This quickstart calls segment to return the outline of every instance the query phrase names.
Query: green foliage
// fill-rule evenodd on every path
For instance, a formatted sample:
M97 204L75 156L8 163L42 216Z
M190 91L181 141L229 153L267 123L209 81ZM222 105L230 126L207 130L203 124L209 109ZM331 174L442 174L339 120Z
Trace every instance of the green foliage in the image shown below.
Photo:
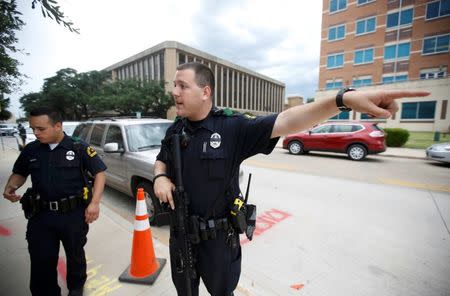
M54 19L58 24L62 24L72 32L79 34L79 29L77 28L73 28L73 23L69 20L66 21L65 18L64 14L61 10L60 12L60 8L57 4L57 1L53 0L33 0L32 3L32 8L35 9L36 4L39 2L41 6L41 12L44 18L49 17L50 19Z
M10 104L10 99L8 98L4 99L2 95L0 98L0 120L8 120L12 116L11 112L7 110Z
M410 134L408 130L400 128L386 128L383 130L387 133L386 142L387 146L390 147L402 147L408 140Z
M17 11L17 5L15 0L6 1L4 0L0 0L0 94L5 93L7 94L12 92L22 82L21 78L23 77L18 70L19 62L10 56L11 53L19 52L20 50L16 48L15 44L17 43L16 32L20 30L25 23L20 19L21 13Z
M173 99L165 93L164 83L155 81L145 82L134 80L121 80L110 82L110 72L104 72L94 71L83 73L77 73L75 69L67 68L58 71L55 76L45 79L41 92L37 93L30 93L23 96L20 100L23 108L27 113L37 106L44 105L51 106L60 111L65 120L79 120L107 113L113 113L123 115L133 115L137 112L141 112L142 116L153 116L165 118L167 110L173 105Z

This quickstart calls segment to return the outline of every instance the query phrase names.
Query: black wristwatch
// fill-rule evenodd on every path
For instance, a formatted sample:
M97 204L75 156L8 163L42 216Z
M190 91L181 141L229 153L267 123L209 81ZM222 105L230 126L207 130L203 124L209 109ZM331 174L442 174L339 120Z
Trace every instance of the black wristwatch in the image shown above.
M337 108L341 111L351 111L352 109L346 106L343 102L343 94L349 91L355 91L356 89L350 87L346 87L341 89L340 89L336 96L336 102Z

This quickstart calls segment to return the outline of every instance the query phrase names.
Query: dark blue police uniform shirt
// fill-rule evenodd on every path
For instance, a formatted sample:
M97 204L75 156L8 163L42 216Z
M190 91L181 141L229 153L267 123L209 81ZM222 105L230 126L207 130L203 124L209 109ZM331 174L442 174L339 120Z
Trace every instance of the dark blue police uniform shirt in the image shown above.
M191 215L199 215L204 217L210 207L215 204L215 210L212 216L216 218L225 217L230 201L240 193L239 182L239 165L246 159L259 153L270 154L274 148L279 138L270 139L277 114L262 117L252 118L242 115L227 116L220 110L213 108L207 118L198 122L191 122L185 119L178 120L168 129L157 159L165 163L170 176L174 176L171 164L171 151L167 139L174 133L186 133L190 139L186 147L182 149L182 174L184 188L190 199L189 211ZM214 203L217 198L223 199L219 202Z
M82 163L84 169L94 175L107 169L105 165L93 148L89 147L87 143L80 141L80 148L74 148L75 140L65 134L63 139L52 151L48 144L42 144L37 140L27 145L21 153L15 163L13 169L13 173L21 175L25 177L31 175L33 189L41 195L41 199L53 201L73 195L80 195L85 184L81 172L80 164Z

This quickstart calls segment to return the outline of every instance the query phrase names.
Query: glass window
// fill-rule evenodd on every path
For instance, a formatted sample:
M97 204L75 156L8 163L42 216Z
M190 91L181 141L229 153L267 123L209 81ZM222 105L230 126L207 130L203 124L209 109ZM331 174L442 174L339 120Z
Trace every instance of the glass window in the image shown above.
M423 54L432 54L444 52L448 52L449 51L450 43L450 34L446 34L448 35L435 36L427 38L424 39L423 46Z
M407 81L408 79L408 75L390 75L388 76L384 76L382 79L383 84L387 84L397 82Z
M353 79L353 81L352 85L355 87L367 86L372 84L372 78L367 78L363 79Z
M166 129L172 124L169 122L167 123L154 123L142 124L130 125L126 127L126 133L129 149L130 151L134 152L147 150L162 146L161 145L161 140L165 137Z
M329 81L331 82L326 82L326 89L333 89L342 88L343 84L343 82L341 81Z
M332 132L337 133L348 133L353 131L353 126L351 125L334 125L333 128Z
M365 113L361 113L361 120L365 120L372 119L374 118Z
M405 58L409 57L410 49L410 44L408 41L407 43L397 44L392 45L388 46L385 46L384 53L384 58L385 60L389 60L399 58Z
M409 8L411 9L402 10L397 12L387 14L387 22L386 27L389 28L398 26L407 25L412 23L413 15L413 8Z
M342 112L337 115L330 118L332 120L348 120L350 117L350 112L348 111L344 111Z
M370 18L357 21L356 26L356 35L366 34L367 33L374 32L376 28L376 17L372 17Z
M334 55L329 55L327 59L327 68L333 68L342 67L344 62L344 55L342 54L332 54Z
M83 126L80 132L79 136L82 140L87 141L87 137L89 132L92 125L93 124L87 124Z
M335 12L346 9L347 5L347 0L330 0L330 6L329 4L330 9L330 13Z
M96 146L100 146L104 130L105 130L105 125L103 124L95 124L93 128L93 129L90 140L90 144Z
M328 33L328 40L330 41L342 39L345 37L345 25L339 25L341 26L330 27Z
M402 107L401 116L402 119L434 119L435 114L436 102L437 101L425 101L421 102L418 102L402 103Z
M360 64L369 63L373 62L373 48L369 49L367 49L359 50L355 51L354 58L354 64Z
M110 143L117 143L120 150L124 148L124 143L121 130L119 126L111 125L108 130L105 140L105 144Z
M311 130L312 133L329 133L331 129L332 125L324 125L316 127Z
M431 19L445 16L450 14L450 0L439 0L441 1L436 1L428 3L427 4L426 15L426 19Z
M357 3L359 5L365 4L368 3L373 2L376 0L358 0Z

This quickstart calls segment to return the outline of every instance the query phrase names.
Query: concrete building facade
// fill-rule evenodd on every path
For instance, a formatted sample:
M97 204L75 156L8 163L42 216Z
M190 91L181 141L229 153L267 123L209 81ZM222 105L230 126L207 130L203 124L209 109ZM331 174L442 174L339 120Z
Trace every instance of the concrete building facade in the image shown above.
M401 127L414 131L433 131L450 132L450 79L448 75L448 69L450 62L450 0L323 0L320 66L317 99L336 94L340 87L351 86L360 89L415 89L431 91L430 97L403 99L399 101L400 109L395 118L380 122L386 127ZM367 115L354 112L344 112L332 119L343 119L371 120Z
M196 61L208 65L215 74L215 82L214 105L223 108L227 107L242 112L249 112L259 115L281 112L284 104L285 84L279 81L193 48L175 41L166 41L108 67L104 70L112 72L113 79L129 79L134 78L147 81L152 80L165 81L166 92L170 92L173 88L173 79L178 65L188 62Z

